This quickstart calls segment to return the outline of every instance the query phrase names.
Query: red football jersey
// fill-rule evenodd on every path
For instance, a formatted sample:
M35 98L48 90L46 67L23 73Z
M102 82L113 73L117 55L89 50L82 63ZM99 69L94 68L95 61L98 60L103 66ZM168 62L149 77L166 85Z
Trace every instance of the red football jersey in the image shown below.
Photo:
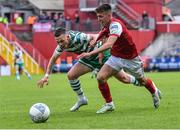
M138 54L135 43L133 41L131 36L128 31L128 30L124 24L119 20L114 18L112 18L110 23L109 26L103 28L99 33L99 35L97 41L103 37L108 37L112 35L118 36L118 38L114 44L113 45L111 49L111 55L125 59L132 59L139 55Z

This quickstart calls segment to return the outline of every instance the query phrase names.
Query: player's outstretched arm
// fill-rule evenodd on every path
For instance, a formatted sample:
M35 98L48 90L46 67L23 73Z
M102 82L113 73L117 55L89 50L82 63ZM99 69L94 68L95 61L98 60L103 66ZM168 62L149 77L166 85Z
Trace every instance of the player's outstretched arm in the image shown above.
M43 78L37 82L37 86L41 88L43 88L44 84L47 85L48 85L49 81L49 75L51 72L52 67L55 62L57 59L59 55L58 55L54 52L51 58L50 59L50 60L47 67L46 72Z
M100 53L112 47L116 40L117 40L117 36L110 36L107 41L107 42L104 43L101 47L94 50L88 53L84 53L80 54L77 58L81 58L88 57L92 55Z

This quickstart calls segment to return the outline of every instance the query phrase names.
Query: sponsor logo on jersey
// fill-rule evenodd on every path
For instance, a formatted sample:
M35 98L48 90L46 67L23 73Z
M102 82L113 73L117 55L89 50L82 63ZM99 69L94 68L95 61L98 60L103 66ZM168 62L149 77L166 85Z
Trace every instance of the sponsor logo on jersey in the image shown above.
M112 25L110 29L118 29L118 25Z

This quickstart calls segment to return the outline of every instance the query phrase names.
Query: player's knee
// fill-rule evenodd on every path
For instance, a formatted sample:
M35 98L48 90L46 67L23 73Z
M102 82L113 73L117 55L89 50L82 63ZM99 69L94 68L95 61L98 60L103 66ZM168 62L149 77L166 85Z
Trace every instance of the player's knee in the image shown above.
M77 77L74 73L70 73L68 72L67 74L68 80L72 80L77 79Z
M104 76L100 74L98 74L97 77L98 82L100 82L100 83L105 81L106 80L105 76Z

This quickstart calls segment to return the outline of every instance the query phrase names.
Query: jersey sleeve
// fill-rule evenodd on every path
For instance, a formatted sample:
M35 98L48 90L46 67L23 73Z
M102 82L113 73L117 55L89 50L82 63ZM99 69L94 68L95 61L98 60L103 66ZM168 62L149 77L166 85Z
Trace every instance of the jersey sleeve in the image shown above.
M83 33L81 33L80 38L81 42L84 42L82 41L87 40L87 34Z
M76 42L81 43L85 43L89 41L90 41L90 36L89 35L84 33L81 33L74 38L76 38Z
M62 52L63 51L61 47L58 45L55 50L54 53L58 55L60 55Z
M116 22L112 22L109 27L110 33L110 35L120 36L123 30L122 31L122 27L120 23Z

